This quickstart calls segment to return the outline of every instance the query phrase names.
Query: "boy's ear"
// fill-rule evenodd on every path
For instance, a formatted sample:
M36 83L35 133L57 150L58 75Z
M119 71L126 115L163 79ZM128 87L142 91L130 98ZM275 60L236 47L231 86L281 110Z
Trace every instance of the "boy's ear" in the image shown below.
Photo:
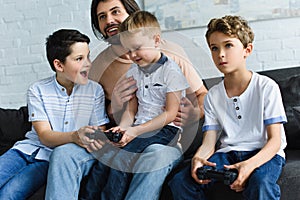
M59 61L61 60L55 59L53 62L54 66L56 70L56 71L61 72L63 72L63 66L61 62Z
M160 34L156 34L152 37L154 37L155 47L158 47L160 45L161 41Z
M245 51L246 55L244 56L247 57L252 53L253 48L253 44L251 43L249 43L246 48Z

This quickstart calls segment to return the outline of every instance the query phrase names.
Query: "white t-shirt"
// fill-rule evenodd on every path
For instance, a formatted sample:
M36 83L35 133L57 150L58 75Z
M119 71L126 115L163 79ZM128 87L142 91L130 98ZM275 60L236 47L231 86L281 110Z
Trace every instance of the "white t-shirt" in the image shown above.
M136 94L138 101L138 111L135 117L135 125L144 123L154 118L163 112L163 107L165 106L167 93L182 90L182 97L186 96L185 95L185 91L189 86L186 79L183 74L178 65L172 60L162 54L162 56L155 67L147 71L143 68L139 68L137 64L132 64L131 68L127 71L127 77L133 76L137 83L138 90L137 90ZM168 125L174 125L172 122Z
M251 151L262 148L267 143L267 135L266 126L275 123L285 123L287 120L279 88L275 81L265 76L252 72L252 78L246 90L239 96L228 98L223 81L210 89L205 99L204 105L205 113L205 122L202 129L203 131L212 130L218 130L222 133L220 138L221 145L217 152L228 152L233 150L238 151ZM283 149L286 147L286 139L283 124L281 124L281 145L280 150L276 153L284 158L285 156Z

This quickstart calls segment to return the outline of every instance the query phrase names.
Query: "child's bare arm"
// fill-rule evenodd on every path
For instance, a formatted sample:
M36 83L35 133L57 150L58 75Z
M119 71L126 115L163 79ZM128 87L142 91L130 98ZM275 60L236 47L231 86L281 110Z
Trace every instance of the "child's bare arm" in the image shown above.
M180 105L181 93L181 91L177 91L175 92L171 92L167 93L165 111L156 117L149 121L140 125L131 128L131 134L133 134L136 136L140 135L144 133L153 131L161 128L173 121L176 117L178 109Z
M196 172L198 168L204 166L204 165L215 166L215 163L212 163L206 160L215 152L215 147L218 137L217 131L213 130L209 130L211 131L206 131L204 134L202 145L200 146L194 156L193 155L191 170L192 177L199 183L203 184L208 183L204 181L200 181L197 176Z
M54 147L68 143L75 143L80 146L87 148L88 145L94 141L90 139L86 136L86 133L93 133L94 131L97 127L95 126L87 126L83 127L76 131L67 132L63 132L53 131L49 122L47 121L35 121L31 123L33 124L33 126L37 133L39 137L39 138L43 144L49 147ZM99 126L102 127L103 129L103 126Z
M130 101L129 101L123 114L121 119L120 126L122 128L126 128L132 126L133 122L134 122L135 116L137 112L138 105L138 101L135 95L134 96Z
M267 142L263 148L254 156L249 159L239 163L233 164L235 165L225 166L228 168L234 168L238 169L239 173L238 177L235 182L231 185L231 189L235 190L236 191L241 191L244 189L246 181L254 170L270 160L274 157L279 150L280 149L281 141L281 124L279 123L275 123L277 124L272 124L267 126L267 130L268 138Z

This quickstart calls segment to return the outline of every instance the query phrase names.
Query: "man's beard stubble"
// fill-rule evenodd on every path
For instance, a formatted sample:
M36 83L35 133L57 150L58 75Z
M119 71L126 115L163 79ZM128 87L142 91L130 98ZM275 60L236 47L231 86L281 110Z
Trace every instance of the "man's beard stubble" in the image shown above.
M119 33L117 34L112 36L105 39L105 41L112 45L121 45L120 38L120 34Z

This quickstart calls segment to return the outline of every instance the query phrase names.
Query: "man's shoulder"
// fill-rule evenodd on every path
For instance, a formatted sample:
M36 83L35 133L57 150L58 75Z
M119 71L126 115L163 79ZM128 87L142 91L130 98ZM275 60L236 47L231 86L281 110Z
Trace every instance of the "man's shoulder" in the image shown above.
M183 57L183 59L186 55L186 54L183 48L179 45L174 42L168 40L162 39L161 42L160 47L163 53L164 53L168 56L173 58L174 60L174 57Z

